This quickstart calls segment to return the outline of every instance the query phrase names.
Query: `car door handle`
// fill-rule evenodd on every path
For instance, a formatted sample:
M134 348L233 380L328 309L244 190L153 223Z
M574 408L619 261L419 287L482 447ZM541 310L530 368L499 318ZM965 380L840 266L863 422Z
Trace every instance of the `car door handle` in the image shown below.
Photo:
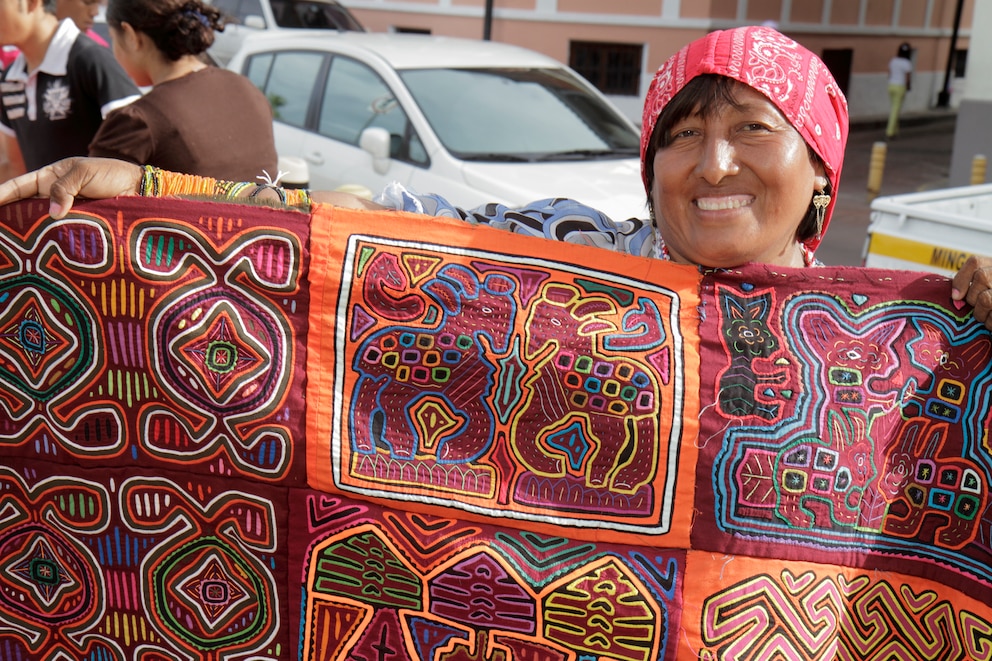
M304 157L307 161L315 165L324 165L324 158L321 152L309 152L304 155Z

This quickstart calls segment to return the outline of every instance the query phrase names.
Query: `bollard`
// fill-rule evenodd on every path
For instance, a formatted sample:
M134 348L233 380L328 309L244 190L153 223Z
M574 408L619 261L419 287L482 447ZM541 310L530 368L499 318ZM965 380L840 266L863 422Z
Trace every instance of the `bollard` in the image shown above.
M973 158L972 162L970 184L975 185L983 184L986 178L987 158L981 154L976 154Z
M887 150L887 144L883 141L878 141L873 144L870 161L867 190L868 192L868 202L872 201L880 192Z

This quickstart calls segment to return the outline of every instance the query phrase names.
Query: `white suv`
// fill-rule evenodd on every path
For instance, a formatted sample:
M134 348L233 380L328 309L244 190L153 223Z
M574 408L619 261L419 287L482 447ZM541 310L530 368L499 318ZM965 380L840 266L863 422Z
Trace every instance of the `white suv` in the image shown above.
M439 193L458 206L473 207L489 201L517 205L550 197L568 197L595 207L617 221L647 216L639 163L639 130L597 90L567 66L540 53L502 43L424 35L342 31L330 37L316 31L259 32L247 39L227 68L246 75L267 97L275 112L274 134L279 155L306 161L312 187L324 190L360 186L375 194L395 180L420 193Z
M228 22L224 30L216 33L214 45L208 50L208 55L220 66L224 66L236 52L247 35L262 30L303 29L318 29L356 31L365 31L364 26L352 15L348 9L335 0L207 0L224 14Z

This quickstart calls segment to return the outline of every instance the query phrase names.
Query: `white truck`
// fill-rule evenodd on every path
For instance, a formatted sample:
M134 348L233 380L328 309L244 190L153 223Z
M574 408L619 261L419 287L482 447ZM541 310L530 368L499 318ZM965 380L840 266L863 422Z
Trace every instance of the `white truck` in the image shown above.
M992 256L992 183L875 198L871 205L871 216L864 256L864 266L934 272L945 275L953 275L970 255Z

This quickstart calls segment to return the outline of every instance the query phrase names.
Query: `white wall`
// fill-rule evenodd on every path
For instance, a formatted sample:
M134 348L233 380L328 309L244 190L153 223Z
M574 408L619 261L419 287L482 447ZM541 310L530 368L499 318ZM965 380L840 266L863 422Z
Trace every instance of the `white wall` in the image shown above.
M992 160L992 124L988 121L992 113L992 76L989 72L992 67L992 38L973 38L970 43L963 96L958 111L949 180L951 187L971 184L972 161L977 154ZM972 33L976 35L992 35L992 2L983 0L975 4ZM992 181L988 170L984 182Z
M887 72L874 74L857 74L852 76L847 95L850 115L853 120L879 116L887 117L889 112L888 77ZM913 82L904 102L903 112L907 113L927 111L935 107L939 93L943 85L944 72L919 72L913 74ZM957 107L961 100L964 83L964 79L957 79L952 82L951 107Z

